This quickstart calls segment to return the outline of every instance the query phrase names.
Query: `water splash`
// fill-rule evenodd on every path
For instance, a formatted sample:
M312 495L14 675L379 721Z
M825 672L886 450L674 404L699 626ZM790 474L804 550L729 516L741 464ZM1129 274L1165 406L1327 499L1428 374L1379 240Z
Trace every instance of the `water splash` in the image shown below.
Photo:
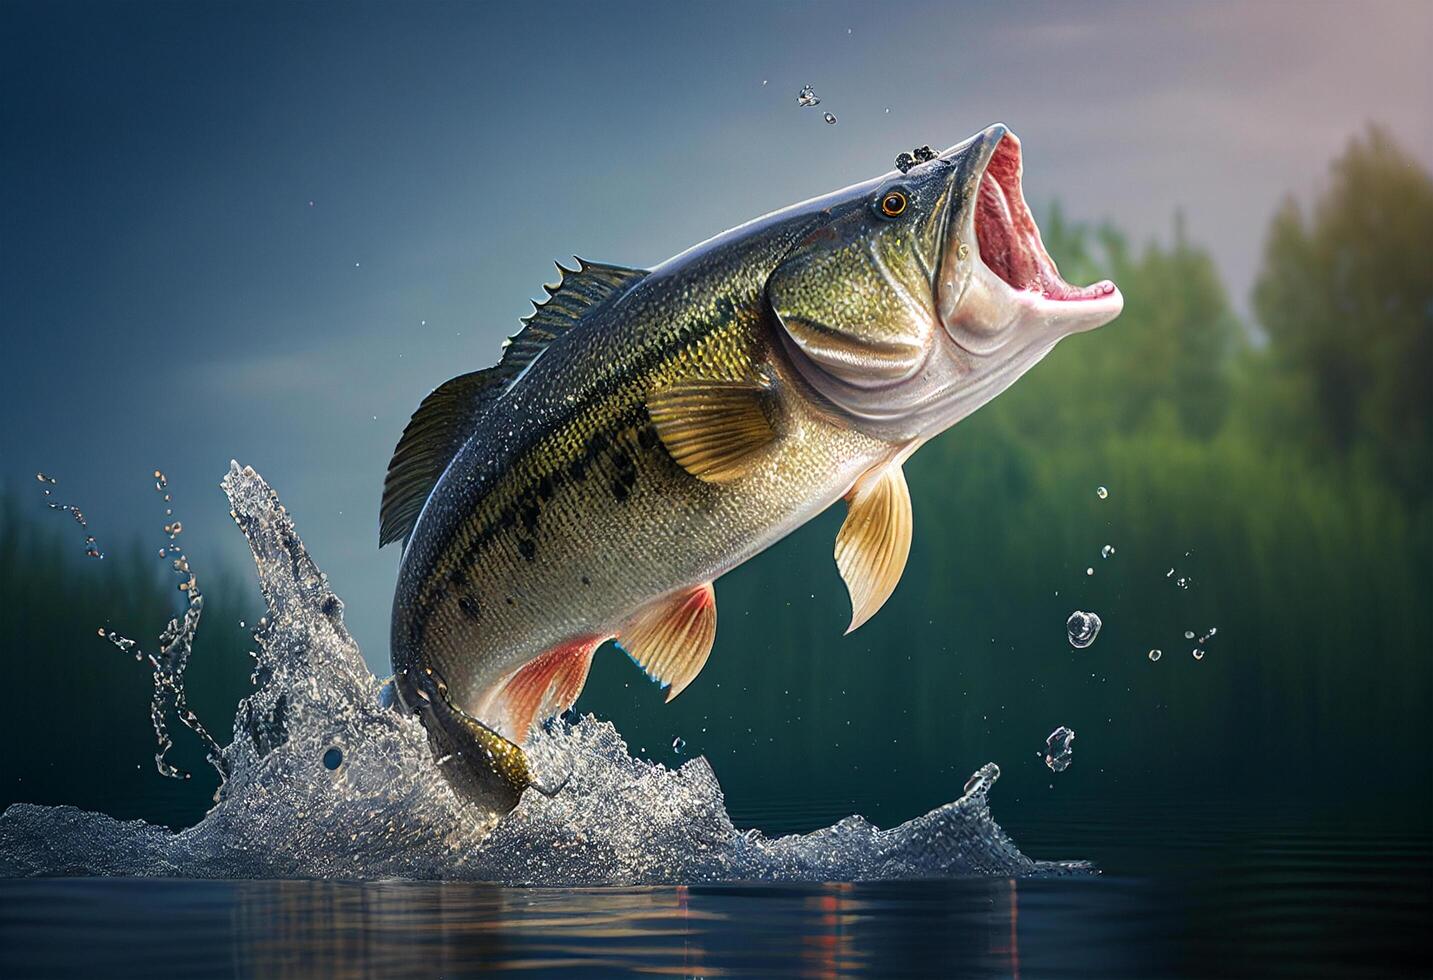
M88 533L89 527L83 513L77 506L52 499L53 489L58 483L57 479L43 472L36 472L36 481L40 483L46 506L50 509L69 513L76 523L86 532L82 544L84 556L95 559L101 559L105 557L93 535Z
M999 771L991 764L977 772L958 799L888 831L854 815L816 833L776 838L734 828L711 764L698 756L673 769L633 757L614 726L590 717L557 719L528 743L530 762L540 780L572 774L564 790L551 799L532 792L502 822L459 801L439 774L420 723L379 705L379 687L343 622L343 605L305 550L289 515L259 475L234 463L223 482L234 520L249 541L268 611L255 630L258 689L238 705L234 741L221 751L227 775L215 807L196 826L180 831L64 807L13 805L0 818L0 877L51 874L235 877L451 878L550 885L758 880L839 880L980 875L1045 875L1089 872L1084 862L1036 862L1023 854L991 818L987 798Z
M158 638L158 652L147 655L152 669L153 692L150 707L150 714L158 748L155 757L156 768L164 777L188 780L192 774L168 763L167 756L174 743L167 723L171 712L202 741L207 761L220 775L220 793L228 773L223 757L223 750L188 704L184 679L203 610L204 599L186 555L177 547L160 548L159 556L171 558L171 567L180 580L176 586L186 597L186 607L181 617L172 617ZM101 627L97 632L123 652L142 662L146 657L137 641ZM167 479L161 471L155 470L155 488L165 503L171 502ZM163 526L172 542L183 528L176 521Z

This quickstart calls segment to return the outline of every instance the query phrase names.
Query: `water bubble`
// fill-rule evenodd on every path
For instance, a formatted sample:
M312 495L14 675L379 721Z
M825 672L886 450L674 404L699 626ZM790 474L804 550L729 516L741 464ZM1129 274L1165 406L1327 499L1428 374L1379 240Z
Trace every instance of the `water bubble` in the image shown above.
M831 126L837 123L837 117L829 111L824 113L824 121Z
M1191 582L1190 577L1182 576L1175 581L1177 586L1182 589L1188 589Z
M935 151L928 145L923 145L913 150L913 154L916 161L922 163L935 159L936 155Z
M1196 648L1192 650L1192 655L1195 660L1202 660L1205 655L1205 651L1201 648Z
M56 484L56 479L42 472L36 472L36 479L41 483L52 485Z
M178 534L182 533L183 529L182 522L178 521L165 524L163 527L164 532L169 535L171 539L175 538Z
M1111 544L1105 544L1101 550L1101 557L1107 559L1111 557L1116 553L1116 549Z
M907 152L902 152L895 158L895 166L903 174L908 172L915 164L915 160L912 154Z
M1148 653L1148 659L1152 662L1158 661L1162 655L1162 651L1156 648L1150 650Z
M798 105L802 107L812 107L820 104L821 100L815 93L813 86L808 84L803 86L798 95Z
M1044 756L1045 764L1054 772L1064 772L1072 762L1073 744L1075 737L1075 731L1065 726L1060 726L1049 735L1046 741L1046 750Z
M322 763L325 768L331 771L337 770L343 761L343 753L341 749L336 746L332 746L323 753L322 759Z
M158 491L162 491L166 489L168 485L166 475L161 471L157 469L154 472L155 486Z
M1098 499L1107 499L1109 492L1105 486L1102 485L1097 487L1096 492Z
M1082 649L1092 645L1102 625L1100 617L1095 613L1076 610L1069 617L1067 621L1067 633L1070 644L1077 649Z
M1217 627L1211 627L1204 635L1199 638L1199 644L1204 645L1217 634Z
M685 740L678 736L673 739L672 746L673 751L678 754L682 753L686 746Z
M1093 567L1087 567L1085 574L1088 576L1092 576L1094 573Z
M1185 639L1191 640L1195 638L1195 634L1193 631L1185 630L1184 635Z

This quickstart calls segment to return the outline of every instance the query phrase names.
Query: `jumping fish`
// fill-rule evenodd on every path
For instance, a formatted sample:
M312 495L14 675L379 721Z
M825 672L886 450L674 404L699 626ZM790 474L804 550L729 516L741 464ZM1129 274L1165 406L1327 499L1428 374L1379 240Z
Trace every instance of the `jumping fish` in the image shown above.
M577 260L508 342L497 366L455 377L425 397L400 439L387 472L380 514L380 545L404 541L392 618L393 692L401 706L420 715L454 788L483 807L506 813L532 783L520 747L535 722L570 708L582 690L595 649L612 637L673 699L697 678L712 648L717 622L713 582L843 498L848 508L834 551L853 606L848 632L870 619L896 588L912 541L912 508L901 466L919 446L997 396L1066 337L1117 317L1124 300L1111 281L1076 288L1060 278L1023 198L1020 142L999 123L940 154L923 151L896 171L740 225L647 271Z

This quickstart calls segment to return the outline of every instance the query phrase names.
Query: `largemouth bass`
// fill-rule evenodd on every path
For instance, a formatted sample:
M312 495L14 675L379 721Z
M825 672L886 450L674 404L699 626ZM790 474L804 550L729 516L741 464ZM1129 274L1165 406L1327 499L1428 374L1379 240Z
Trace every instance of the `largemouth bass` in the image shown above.
M740 225L647 271L581 261L561 275L492 368L458 376L432 391L413 415L390 462L381 509L380 544L405 541L393 610L391 646L397 701L422 716L452 784L481 805L505 813L531 782L519 747L534 723L570 707L582 690L595 649L612 637L673 698L695 680L712 649L717 620L712 582L843 498L849 508L834 551L853 606L848 633L870 618L895 590L910 548L913 515L901 465L920 445L998 395L1067 335L1105 324L1121 311L1122 297L1112 282L1076 288L1060 278L1022 196L1020 142L1004 125L996 125L938 155L925 151L922 162Z

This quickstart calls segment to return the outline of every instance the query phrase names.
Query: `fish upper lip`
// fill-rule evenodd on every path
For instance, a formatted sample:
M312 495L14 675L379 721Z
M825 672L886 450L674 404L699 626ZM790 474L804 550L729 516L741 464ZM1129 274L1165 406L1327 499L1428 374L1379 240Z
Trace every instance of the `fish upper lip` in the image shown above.
M997 123L980 134L981 143L973 172L970 200L973 249L980 261L1024 301L1041 305L1089 304L1107 307L1123 305L1115 284L1107 279L1082 287L1065 282L1043 244L1038 227L1023 196L1023 167L1020 141L1005 125Z

